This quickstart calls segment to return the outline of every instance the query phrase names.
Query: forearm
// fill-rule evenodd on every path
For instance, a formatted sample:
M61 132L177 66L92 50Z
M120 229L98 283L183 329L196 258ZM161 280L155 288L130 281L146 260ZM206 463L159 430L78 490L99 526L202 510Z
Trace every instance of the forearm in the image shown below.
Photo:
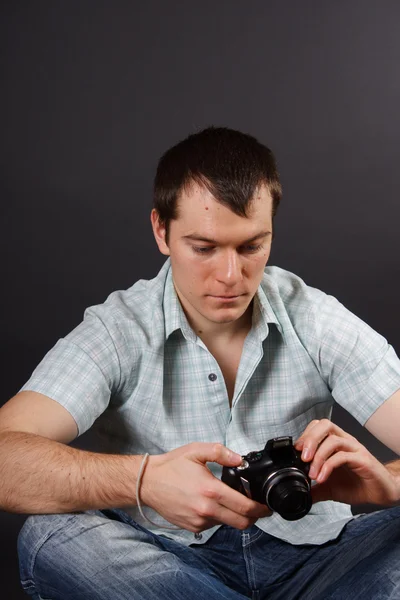
M57 513L125 506L136 504L135 492L136 480L141 460L141 456L112 455L89 452L73 448L61 443L28 433L14 432L0 433L0 509L11 512L38 514L43 513Z

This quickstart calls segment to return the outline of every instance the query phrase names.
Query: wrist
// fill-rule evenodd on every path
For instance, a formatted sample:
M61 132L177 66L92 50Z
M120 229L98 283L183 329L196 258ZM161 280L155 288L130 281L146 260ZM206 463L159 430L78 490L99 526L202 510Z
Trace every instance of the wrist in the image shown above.
M390 499L390 504L395 505L400 505L400 460L395 460L395 461L385 464L385 466L392 480L393 484L393 491L392 495Z
M139 458L137 474L137 478L140 478L139 486L136 486L136 502L138 501L137 495L139 495L140 504L147 506L152 507L152 501L154 490L154 469L159 459L158 455L147 455L147 459L145 461L145 455L136 457Z

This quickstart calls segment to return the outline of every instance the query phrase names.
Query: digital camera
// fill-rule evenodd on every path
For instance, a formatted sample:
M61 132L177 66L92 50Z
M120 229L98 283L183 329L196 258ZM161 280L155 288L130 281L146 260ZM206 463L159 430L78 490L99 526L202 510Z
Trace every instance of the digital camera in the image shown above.
M268 506L271 510L276 512L283 518L290 521L297 520L305 516L309 511L312 505L311 490L311 481L308 476L309 464L301 461L301 453L294 448L291 437L279 437L268 440L263 450L250 452L242 457L242 464L237 467L223 467L221 480L232 488L254 500Z

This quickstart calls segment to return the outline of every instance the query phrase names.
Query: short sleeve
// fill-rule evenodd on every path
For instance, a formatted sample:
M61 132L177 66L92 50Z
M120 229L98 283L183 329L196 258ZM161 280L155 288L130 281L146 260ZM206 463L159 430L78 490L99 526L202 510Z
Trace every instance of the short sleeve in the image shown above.
M375 411L383 403L400 388L400 361L395 351L385 338L346 308L335 298L318 291L313 290L314 300L309 315L309 332L313 332L309 342L309 348L321 374L328 386L335 401L348 411L363 425Z
M52 349L44 357L20 391L27 390L42 393L58 402L69 411L76 422L80 435L90 428L94 422L105 410L109 403L111 395L117 392L121 381L121 372L119 355L115 341L108 328L101 319L87 310L83 322L64 338L60 339Z

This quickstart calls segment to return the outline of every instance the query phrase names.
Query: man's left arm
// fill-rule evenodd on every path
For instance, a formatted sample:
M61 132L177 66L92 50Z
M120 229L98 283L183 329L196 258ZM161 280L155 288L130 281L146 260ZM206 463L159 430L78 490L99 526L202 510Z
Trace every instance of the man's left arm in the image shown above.
M389 448L400 456L400 433L399 429L400 425L400 389L399 389L375 411L365 424L366 429Z
M334 500L354 505L368 503L386 506L400 505L400 459L384 465L379 461L355 438L327 419L311 422L295 444L296 448L302 451L302 459L310 463L310 476L318 485L312 486L313 501ZM397 454L400 455L400 388L375 411L365 424L366 428L378 439Z
M368 420L365 425L366 429L371 433L379 440L394 452L400 456L400 388L396 393L391 396L384 404L380 406ZM385 465L388 470L395 478L399 491L400 497L400 458Z

